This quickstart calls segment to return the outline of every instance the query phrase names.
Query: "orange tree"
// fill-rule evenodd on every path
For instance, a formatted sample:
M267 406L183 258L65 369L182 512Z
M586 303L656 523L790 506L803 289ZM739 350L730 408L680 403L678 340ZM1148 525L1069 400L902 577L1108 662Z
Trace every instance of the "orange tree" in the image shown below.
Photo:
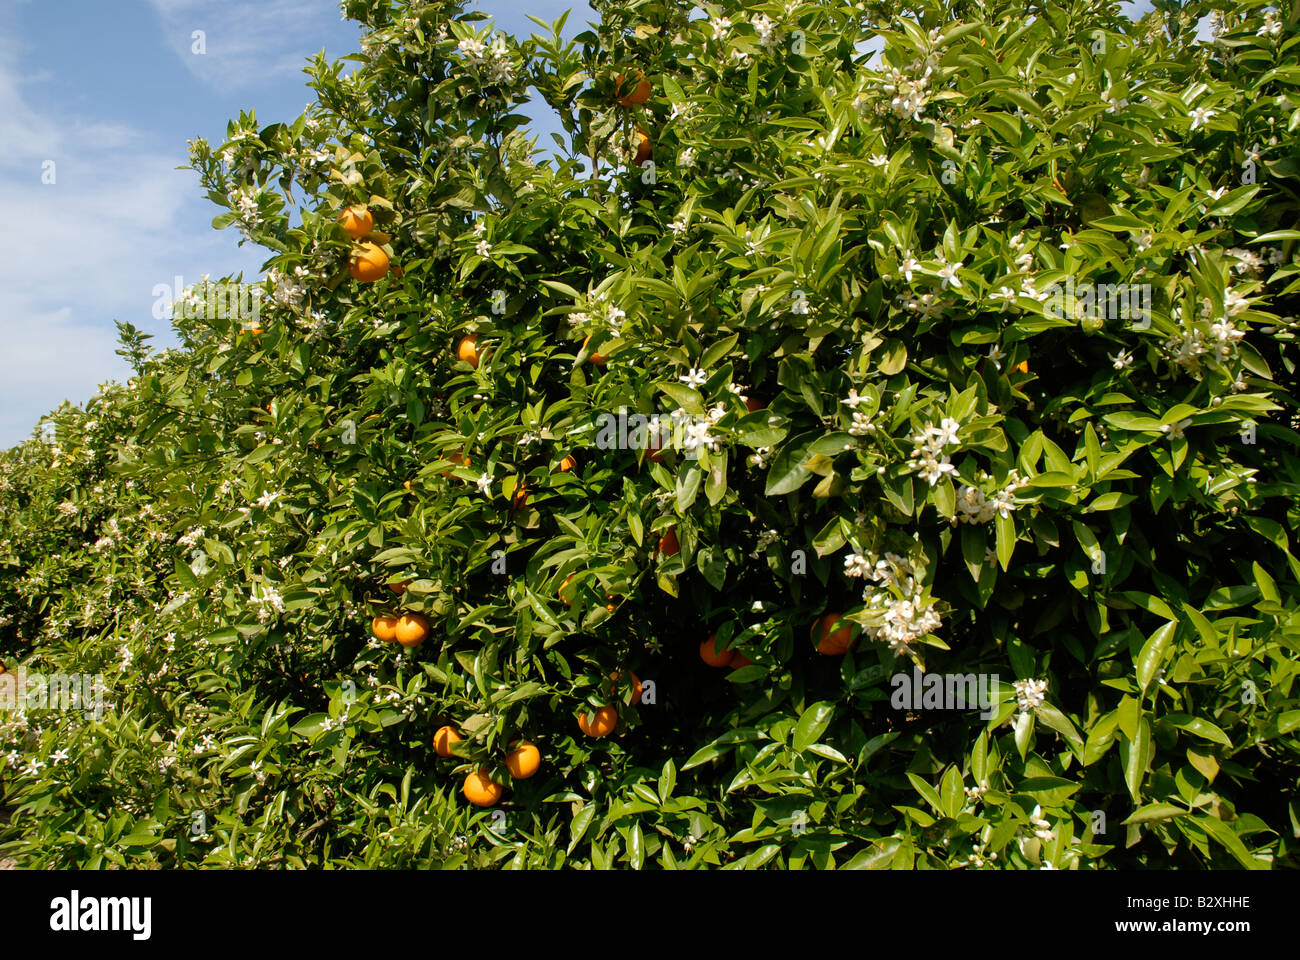
M124 324L136 378L104 399L116 419L110 462L89 438L92 411L55 414L57 454L33 439L6 461L6 653L36 667L105 673L113 707L92 723L72 711L10 724L8 848L29 863L929 867L1250 866L1296 862L1297 624L1295 368L1297 59L1293 22L1257 3L1166 5L1134 25L1107 2L922 2L905 18L879 4L594 2L600 23L567 40L559 23L526 40L503 36L453 2L345 1L368 32L354 72L318 59L309 69L318 102L293 123L232 122L226 144L192 143L192 162L226 226L272 251L257 321L213 314L177 320L182 348L155 354ZM561 155L541 163L518 112L531 87L562 121ZM51 581L37 537L55 537L73 573ZM89 498L97 513L79 527L42 525ZM1215 42L1196 41L1195 20L1213 11Z

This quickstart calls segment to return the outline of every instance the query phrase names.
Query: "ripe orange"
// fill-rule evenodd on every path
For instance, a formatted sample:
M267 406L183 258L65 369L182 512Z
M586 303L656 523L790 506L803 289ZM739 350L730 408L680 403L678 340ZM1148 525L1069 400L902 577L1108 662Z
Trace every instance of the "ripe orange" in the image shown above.
M675 526L670 526L667 530L660 538L658 542L658 553L666 557L677 556L680 552L680 546L675 531Z
M702 660L711 667L728 667L732 662L734 654L731 650L716 651L715 645L716 639L716 634L712 634L700 644L699 652Z
M733 670L754 664L752 660L742 652L736 650L732 651L732 658L729 667Z
M403 647L412 648L420 646L428 635L429 629L428 621L421 614L405 614L397 620L395 628L395 638Z
M349 257L349 271L353 278L362 282L373 282L379 280L388 273L390 264L389 258L382 248L375 244L367 242L359 245Z
M854 641L854 633L852 625L847 625L831 632L833 628L843 615L839 613L827 613L813 624L810 636L816 641L818 652L827 655L844 655L852 648Z
M637 130L638 141L636 152L636 163L643 166L649 161L652 155L652 145L649 136L643 131Z
M1012 368L1014 372L1022 373L1026 374L1029 373L1029 366L1027 360L1016 365Z
M434 736L433 743L436 753L441 757L452 757L451 745L463 739L456 729L446 724L437 730Z
M358 240L371 232L374 226L373 217L367 207L357 205L345 208L338 219L344 229L353 240Z
M565 591L569 584L578 574L574 573L569 575L562 583L557 593L566 606L572 606L572 600L565 596ZM606 610L611 613L615 612L617 608L615 601L616 596L606 593L607 603Z
M628 108L644 104L650 97L652 90L651 84L641 71L637 70L631 72L627 78L621 73L616 79L616 85L619 92L618 102L621 106Z
M657 436L649 441L647 449L649 451L646 458L647 462L658 463L662 463L664 458L662 451L662 440Z
M635 673L629 673L633 683L632 693L627 705L634 706L641 704L642 688L642 684ZM616 689L622 676L623 670L618 670L610 675L611 687L611 692Z
M400 595L404 593L411 580L408 579L397 583L389 583L388 586L394 593Z
M480 363L480 356L477 346L478 334L469 334L460 340L457 349L457 355L459 360L477 368Z
M566 473L571 471L576 467L577 462L573 455L568 455L563 458L558 466L559 472Z
M593 738L603 738L613 731L617 723L618 717L618 710L613 706L608 705L597 708L593 712L590 707L584 707L578 718L578 725L582 733ZM594 712L594 719L588 723L588 715Z
M448 461L459 466L470 467L471 463L468 457L464 454L463 450L456 450L443 458ZM445 478L451 476L451 470L442 471L442 476Z
M751 413L755 412L764 408L764 404L756 398L750 397L746 397L745 400L746 407L748 412Z
M511 498L511 504L512 508L517 510L526 507L530 491L525 483L521 483L515 490Z
M381 614L372 619L372 634L378 639L385 642L391 642L396 640L396 630L398 618Z
M505 764L512 778L517 779L528 779L537 773L541 763L541 757L538 748L529 741L517 741L511 744L512 750L505 756Z
M504 787L490 778L485 767L467 774L462 790L465 798L475 805L481 807L490 807L499 802L504 792Z
M593 364L599 366L604 366L607 362L608 356L597 353L591 353L588 357L588 361ZM589 343L590 337L588 336L583 342L583 348L585 349Z

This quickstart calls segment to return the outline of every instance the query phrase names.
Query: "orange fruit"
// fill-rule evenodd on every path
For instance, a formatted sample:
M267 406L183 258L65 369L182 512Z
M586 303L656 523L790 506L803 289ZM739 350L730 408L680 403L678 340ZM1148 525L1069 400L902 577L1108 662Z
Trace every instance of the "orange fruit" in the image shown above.
M1029 366L1027 361L1022 361L1021 363L1016 365L1012 368L1014 372L1022 373L1026 374L1029 373Z
M644 104L650 97L652 90L650 81L639 71L632 71L628 78L621 74L616 78L616 85L619 92L618 102L621 106L628 108Z
M603 738L613 731L616 725L619 713L615 707L606 705L591 711L590 707L585 707L578 717L578 725L582 733L593 738ZM589 723L588 716L594 712L594 718Z
M754 664L752 660L742 652L736 650L732 651L732 658L729 667L733 670Z
M480 362L480 355L477 348L478 334L470 334L460 340L457 349L457 355L459 360L477 368Z
M367 242L361 244L354 250L349 259L349 271L353 278L362 282L373 282L379 280L388 273L390 264L389 258L382 248L375 244Z
M385 615L381 615L372 618L372 634L378 639L385 642L391 642L397 639L396 634L397 618Z
M628 705L635 706L641 704L642 686L641 682L635 673L629 673L633 683L633 687ZM616 689L624 671L619 670L610 675L610 680L612 684L612 689Z
M649 136L643 131L637 130L637 145L635 159L637 164L643 166L649 161L652 155L652 145Z
M662 442L658 436L650 440L647 447L648 451L646 461L654 463L663 463Z
M608 356L597 353L591 353L588 357L588 361L593 364L599 366L604 366L607 362ZM585 350L591 337L588 336L583 342L582 346Z
M559 472L566 473L571 471L576 467L577 462L573 455L568 455L563 458L558 466Z
M389 583L388 586L394 593L400 595L404 593L411 580L408 579L397 583Z
M521 509L527 505L529 495L529 491L526 483L521 483L515 490L511 497L511 504L513 509Z
M833 631L831 630L842 617L841 613L827 613L813 624L810 634L817 644L818 652L827 655L844 655L852 648L854 641L853 628L850 624Z
M764 404L758 399L751 397L746 397L745 400L746 407L748 412L751 413L755 412L764 408Z
M428 621L420 614L405 614L397 620L395 630L395 638L403 647L412 648L420 646L428 635L429 629Z
M517 741L511 744L512 750L505 756L505 765L513 779L528 779L535 775L540 767L541 757L538 748L529 741Z
M504 793L504 787L490 778L485 767L478 770L473 771L466 776L463 787L463 793L466 799L475 805L481 807L489 807L498 803Z
M356 205L345 208L340 215L339 221L343 228L353 240L358 240L370 233L373 229L374 223L373 216L365 206Z
M666 557L677 556L680 552L680 546L675 531L675 526L670 526L666 532L661 536L658 542L658 553Z
M565 591L569 584L578 575L575 573L569 575L563 582L557 592L557 594L567 607L572 605L572 600L565 596ZM606 597L607 601L606 610L611 613L615 612L617 608L615 596L607 593Z
M463 739L457 730L449 725L445 725L437 730L433 739L433 743L436 753L441 757L452 757L451 745Z
M468 468L471 464L469 458L465 456L462 450L457 450L448 455L444 459L459 466L463 466ZM451 470L442 471L442 476L445 478L451 476Z
M700 644L699 652L702 660L711 667L725 667L731 665L734 654L730 649L717 652L715 646L716 634L712 634Z

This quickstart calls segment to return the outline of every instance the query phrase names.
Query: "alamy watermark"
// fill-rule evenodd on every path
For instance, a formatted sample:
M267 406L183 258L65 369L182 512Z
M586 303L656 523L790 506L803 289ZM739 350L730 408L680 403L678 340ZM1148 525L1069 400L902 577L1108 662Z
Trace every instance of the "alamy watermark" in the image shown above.
M154 319L182 318L199 319L234 319L252 323L260 321L262 300L267 291L259 285L205 281L192 287L184 287L183 276L175 276L173 284L159 283L152 288L154 298L153 311Z
M102 718L105 706L104 698L105 684L101 674L67 674L57 673L48 675L29 673L24 666L19 666L15 671L0 673L0 712L12 711L21 715L30 711L49 710L64 712L80 711L97 719Z
M981 717L989 720L996 712L999 674L958 674L922 673L919 668L914 668L911 674L899 673L890 677L890 685L894 688L890 700L891 706L897 710L917 711L930 710L961 710L979 708Z
M701 450L719 450L719 440L711 432L715 422L709 415L695 416L678 410L670 414L652 414L628 413L626 408L620 408L617 414L603 413L597 417L597 433L594 444L598 449L649 450L653 453L666 448L675 449L691 460L698 460Z
M1064 285L1053 283L1045 291L1044 312L1053 319L1069 318L1074 319L1133 320L1133 329L1147 329L1151 322L1152 286L1148 284L1109 283L1095 284L1088 282L1076 284L1073 276L1067 275Z

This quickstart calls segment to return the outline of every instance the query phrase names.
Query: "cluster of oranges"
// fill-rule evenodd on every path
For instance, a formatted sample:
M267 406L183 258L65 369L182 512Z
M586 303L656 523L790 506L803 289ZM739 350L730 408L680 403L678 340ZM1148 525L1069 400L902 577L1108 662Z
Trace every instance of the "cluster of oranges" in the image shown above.
M480 767L466 774L461 791L469 802L480 807L490 807L499 802L504 793L504 785L492 779L487 767ZM510 751L504 756L504 764L512 779L517 780L529 779L537 773L541 764L541 754L536 745L526 740L512 742ZM443 726L436 731L433 740L435 752L441 757L447 758L453 756L452 745L464 739L453 726Z
M381 246L371 241L364 241L354 248L349 258L349 271L352 277L361 282L374 282L388 274L390 267L390 259ZM354 241L358 241L372 233L374 226L374 218L369 209L363 206L351 206L344 209L339 217L339 221L343 228Z
M462 786L462 793L469 802L480 807L491 807L498 803L504 794L505 786L492 778L490 771L483 765L467 773ZM522 780L532 778L540 769L542 758L537 745L525 740L511 742L509 751L503 758L503 763L512 780ZM585 710L577 717L579 729L584 735L594 738L604 738L616 729L619 717L618 707L612 704ZM433 747L438 756L448 758L454 756L453 745L463 740L461 733L453 726L444 725L434 733ZM628 673L632 683L631 706L640 702L643 688L640 679L633 673ZM616 688L622 676L620 669L609 676L611 692Z
M841 656L849 652L854 645L855 633L852 625L836 626L843 616L840 612L825 613L814 622L810 631L810 637L819 653L830 656ZM699 646L699 656L708 666L718 668L727 667L734 670L750 665L754 662L741 651L730 647L719 650L716 643L716 634L711 634Z
M424 616L414 613L404 613L396 615L384 614L375 616L372 620L371 627L372 634L378 639L384 642L396 642L407 648L415 648L420 646L429 634L429 622ZM410 581L389 584L390 589L396 594L402 595Z
M750 665L754 662L741 651L729 648L719 651L716 646L716 634L710 634L708 638L700 644L699 651L700 657L708 666L717 668L728 667L733 670Z
M399 616L379 615L372 619L372 634L378 639L385 642L397 642L406 648L417 648L423 643L429 632L428 620L420 614L404 613Z
M580 731L586 736L599 739L607 736L615 730L619 717L618 707L612 704L600 706L594 709L584 709L576 718ZM633 688L629 706L641 703L642 683L634 673L630 673ZM616 686L622 675L622 671L617 671L610 676L611 687Z
M618 94L618 103L626 109L642 106L649 100L652 92L652 85L641 71L633 70L627 75L619 74L616 79ZM639 127L636 131L636 147L635 160L638 165L645 165L652 156L652 143L647 133Z

